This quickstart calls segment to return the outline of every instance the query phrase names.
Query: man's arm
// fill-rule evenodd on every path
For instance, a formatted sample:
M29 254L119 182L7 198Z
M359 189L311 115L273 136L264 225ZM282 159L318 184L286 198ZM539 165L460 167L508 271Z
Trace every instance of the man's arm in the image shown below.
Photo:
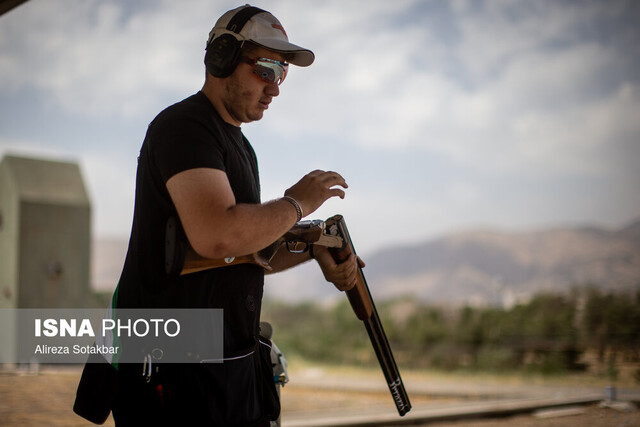
M264 274L271 274L284 271L291 268L303 263L308 262L311 258L308 251L303 253L295 253L289 252L286 248L282 248L277 251L270 263L272 270L266 270Z
M261 204L237 204L225 172L217 169L199 168L181 172L167 180L167 188L176 208L189 243L196 253L205 258L215 259L248 254L259 251L274 242L294 225L297 219L297 212L293 205L285 200L281 199ZM292 187L285 191L285 195L289 196L298 201L305 215L312 213L330 197L344 197L344 191L336 186L346 188L347 184L338 173L317 170L306 175Z
M327 247L320 245L314 245L314 256L326 280L334 285L339 291L346 291L354 287L357 281L357 267L364 268L365 264L361 259L354 254L341 263L337 263L329 252ZM308 261L312 259L309 250L301 254L292 253L283 248L275 254L270 264L272 269L265 272L267 274L277 273Z

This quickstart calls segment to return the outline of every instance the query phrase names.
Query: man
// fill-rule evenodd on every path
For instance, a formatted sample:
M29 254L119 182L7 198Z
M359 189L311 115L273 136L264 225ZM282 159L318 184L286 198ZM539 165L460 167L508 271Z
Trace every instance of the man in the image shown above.
M291 44L280 22L268 12L249 6L243 6L223 14L211 31L205 56L206 78L202 91L162 111L150 125L139 156L134 218L129 248L117 291L116 308L222 308L224 312L224 363L163 364L151 380L142 376L139 364L120 364L112 409L117 425L204 425L219 426L262 425L278 416L279 406L269 394L274 382L266 385L255 359L259 355L257 341L264 274L264 268L251 264L236 265L185 275L166 267L165 238L166 224L175 218L178 227L178 241L201 257L213 259L235 257L256 252L273 243L303 217L312 213L331 197L344 197L345 180L338 173L314 170L284 192L283 198L263 203L260 199L257 163L253 149L242 133L239 125L261 119L278 93L290 64L310 66L315 56L310 50ZM337 266L326 248L319 246L312 251L326 279L342 291L355 285L358 259L354 256ZM293 254L281 249L272 261L273 273L309 260L312 253Z

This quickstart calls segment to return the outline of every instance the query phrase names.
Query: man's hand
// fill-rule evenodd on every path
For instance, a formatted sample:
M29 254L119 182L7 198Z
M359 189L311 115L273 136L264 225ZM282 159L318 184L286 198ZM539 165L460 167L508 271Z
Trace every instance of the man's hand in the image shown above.
M347 291L354 287L356 283L358 266L364 268L365 264L360 258L353 254L343 262L339 264L336 263L326 247L318 245L314 245L314 255L321 269L326 280L332 283L341 291Z
M295 199L300 205L304 216L311 214L316 210L327 200L332 197L339 197L343 199L345 195L344 191L337 187L349 188L342 176L335 172L318 170L314 170L305 176L293 186L286 190L284 194Z

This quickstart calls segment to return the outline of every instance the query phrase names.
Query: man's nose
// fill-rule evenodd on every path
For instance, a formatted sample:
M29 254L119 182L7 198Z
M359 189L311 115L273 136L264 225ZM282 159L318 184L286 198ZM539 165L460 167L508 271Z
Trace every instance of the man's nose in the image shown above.
M269 96L275 97L279 95L279 86L275 83L269 83L265 88L265 94Z

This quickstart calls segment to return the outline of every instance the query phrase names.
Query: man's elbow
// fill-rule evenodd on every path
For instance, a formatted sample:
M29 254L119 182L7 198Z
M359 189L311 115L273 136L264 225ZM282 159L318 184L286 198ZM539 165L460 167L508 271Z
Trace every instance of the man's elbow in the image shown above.
M220 259L234 256L231 245L227 242L223 241L213 241L210 239L203 238L203 236L193 237L188 239L193 250L200 256L206 259Z

